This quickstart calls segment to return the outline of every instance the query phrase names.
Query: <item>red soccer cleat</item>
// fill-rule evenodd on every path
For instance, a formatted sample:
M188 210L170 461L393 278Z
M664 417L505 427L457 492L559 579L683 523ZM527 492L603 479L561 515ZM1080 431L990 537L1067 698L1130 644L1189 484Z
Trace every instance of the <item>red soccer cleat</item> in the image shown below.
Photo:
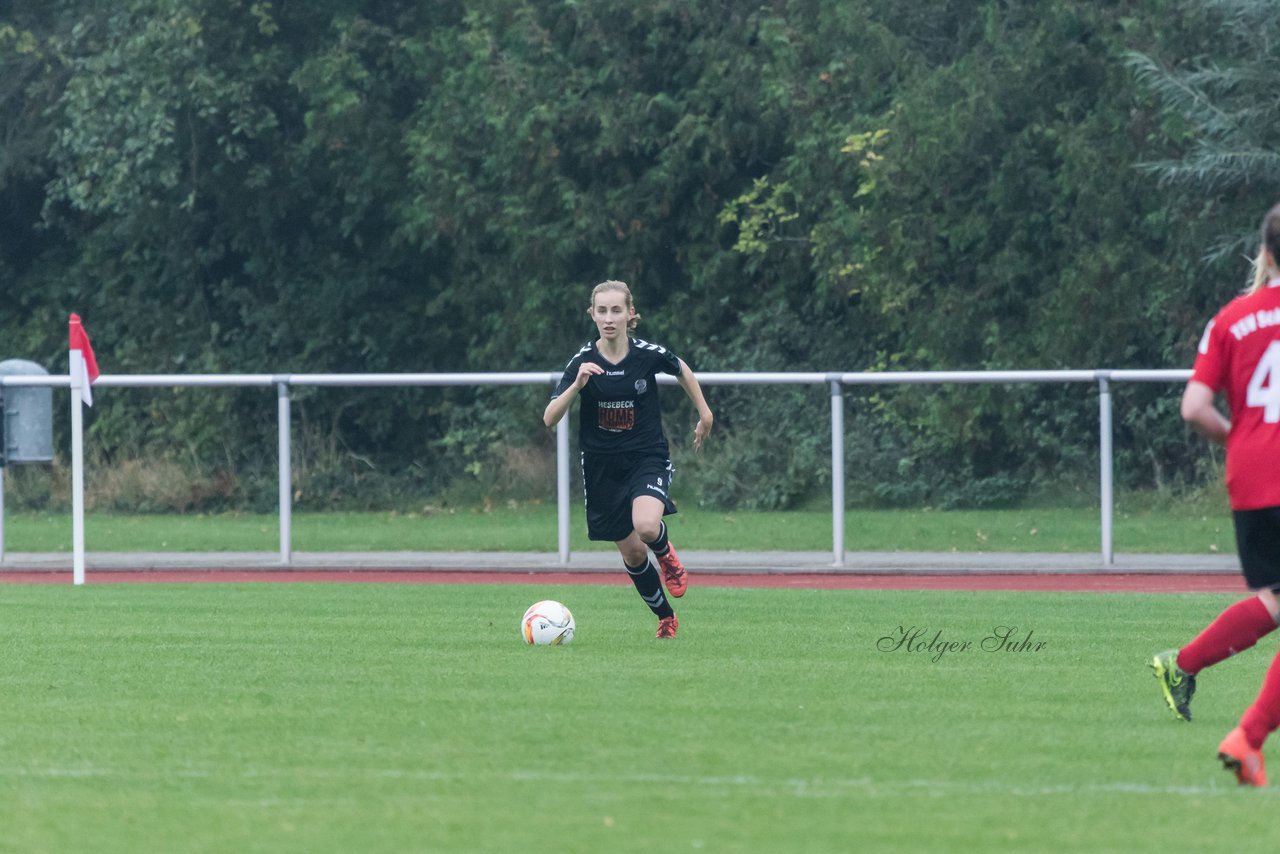
M667 591L672 597L679 598L683 596L687 587L687 574L673 547L668 546L667 554L658 558L663 580Z
M1218 756L1225 768L1234 772L1239 784L1260 787L1265 787L1267 783L1262 752L1250 746L1241 727L1237 727L1230 732L1219 745Z
M677 636L678 622L676 616L660 619L655 637L659 639L673 639Z

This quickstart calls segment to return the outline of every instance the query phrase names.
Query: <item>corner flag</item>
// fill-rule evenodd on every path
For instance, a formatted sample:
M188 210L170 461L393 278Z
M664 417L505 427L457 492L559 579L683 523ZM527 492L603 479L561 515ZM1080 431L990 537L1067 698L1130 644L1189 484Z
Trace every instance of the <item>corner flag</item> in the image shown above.
M98 378L100 374L89 339L78 315L73 312L70 316L69 327L70 351L81 351L79 384L81 399L85 405L92 406L93 402L92 397L91 384Z

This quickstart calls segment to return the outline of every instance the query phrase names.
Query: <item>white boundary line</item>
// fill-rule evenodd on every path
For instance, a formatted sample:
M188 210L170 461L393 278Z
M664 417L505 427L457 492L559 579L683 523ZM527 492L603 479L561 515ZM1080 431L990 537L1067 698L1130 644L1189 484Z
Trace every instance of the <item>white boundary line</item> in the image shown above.
M1077 784L1045 782L1028 784L999 780L962 781L916 778L901 780L887 780L868 777L840 778L772 778L749 774L719 775L686 775L659 773L637 773L616 775L522 769L493 772L430 771L409 769L357 770L350 774L330 768L293 769L244 769L227 775L244 779L260 779L281 776L322 778L339 776L356 780L373 776L383 779L449 783L464 783L469 780L589 786L614 785L674 785L702 789L743 789L799 798L914 796L930 798L960 796L1007 796L1025 798L1051 798L1066 795L1118 795L1198 797L1234 796L1242 790L1223 773L1221 780L1211 779L1200 785L1163 785L1146 782L1120 781ZM0 768L0 779L129 779L139 777L136 771L88 766ZM200 779L216 776L212 769L189 768L159 769L144 775L148 778ZM1253 797L1280 797L1280 787L1248 790Z

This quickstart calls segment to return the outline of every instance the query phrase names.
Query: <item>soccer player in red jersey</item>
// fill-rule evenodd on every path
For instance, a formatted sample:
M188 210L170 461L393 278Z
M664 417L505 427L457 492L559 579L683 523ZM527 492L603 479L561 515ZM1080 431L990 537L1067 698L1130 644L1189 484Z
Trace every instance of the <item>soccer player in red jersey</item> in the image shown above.
M1200 342L1192 376L1181 401L1181 416L1202 435L1226 446L1226 482L1232 511L1239 557L1246 583L1257 594L1230 606L1185 647L1154 655L1151 664L1168 704L1177 718L1190 721L1189 705L1199 671L1252 646L1276 628L1280 614L1280 474L1280 264L1280 205L1276 205L1264 216L1252 287L1222 308L1209 323ZM1280 657L1278 653L1266 674L1258 697L1219 746L1219 758L1242 785L1266 786L1262 745L1267 736L1280 726ZM1225 395L1229 417L1224 416L1213 404L1217 393Z
M687 573L671 545L663 517L677 511L669 496L673 469L661 420L657 373L673 374L697 409L699 416L692 444L699 451L713 424L713 415L689 365L663 347L631 336L639 320L628 285L619 281L606 281L593 288L589 310L599 336L585 345L569 361L544 413L543 422L549 427L561 421L576 397L581 397L579 433L589 539L615 542L638 593L659 620L657 638L675 638L679 621L663 590L679 599L687 588ZM662 575L648 557L651 549Z

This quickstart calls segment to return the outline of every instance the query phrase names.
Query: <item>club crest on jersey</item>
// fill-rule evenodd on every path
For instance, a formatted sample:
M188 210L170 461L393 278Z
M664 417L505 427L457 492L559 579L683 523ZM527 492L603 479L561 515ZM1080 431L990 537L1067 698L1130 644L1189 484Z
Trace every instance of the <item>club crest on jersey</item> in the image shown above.
M642 378L635 381L634 386L637 394L643 394L647 389L647 380Z

